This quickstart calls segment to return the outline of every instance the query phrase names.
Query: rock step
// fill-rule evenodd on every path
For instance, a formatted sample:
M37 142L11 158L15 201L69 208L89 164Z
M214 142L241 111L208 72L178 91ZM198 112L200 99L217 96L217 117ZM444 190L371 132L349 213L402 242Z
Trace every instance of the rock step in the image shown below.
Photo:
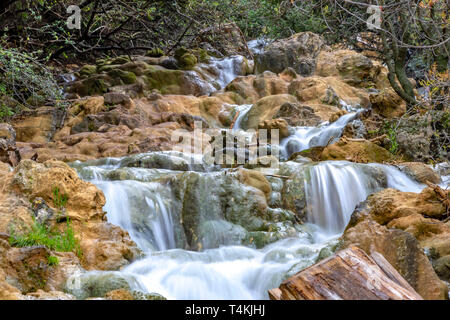
M381 254L374 252L370 257L363 251L355 246L351 246L316 264L300 272L282 283L279 288L269 290L269 297L273 300L386 300L424 300L390 264Z

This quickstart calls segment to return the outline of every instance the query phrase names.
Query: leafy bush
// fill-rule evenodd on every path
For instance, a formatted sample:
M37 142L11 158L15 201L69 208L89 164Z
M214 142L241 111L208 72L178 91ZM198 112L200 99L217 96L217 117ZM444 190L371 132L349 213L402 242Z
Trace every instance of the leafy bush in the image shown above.
M57 84L51 72L43 65L36 60L32 54L22 53L15 49L6 49L0 46L0 120L11 116L23 110L23 109L41 105L46 101L50 101L61 107L61 103L62 97L62 90Z
M68 218L66 222L66 227L64 231L60 232L52 230L44 224L38 222L34 220L34 223L28 231L22 234L18 234L12 229L11 234L9 241L12 246L21 247L25 247L43 245L52 250L62 252L75 252L80 258L82 254L78 240L75 238L75 234Z

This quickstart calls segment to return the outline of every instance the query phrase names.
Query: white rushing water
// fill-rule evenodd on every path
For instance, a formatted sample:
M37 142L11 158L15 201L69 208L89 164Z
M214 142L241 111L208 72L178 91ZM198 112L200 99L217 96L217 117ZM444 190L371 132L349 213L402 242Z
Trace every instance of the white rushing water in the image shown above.
M214 83L219 87L216 89L223 89L232 81L237 77L241 76L246 74L245 65L245 57L238 55L222 58L217 58L211 57L207 63L199 64L196 68L210 83Z
M425 186L416 182L406 175L394 167L386 165L376 164L360 165L362 164L355 164L345 161L326 161L313 166L309 171L310 181L305 183L305 188L308 205L308 221L317 225L322 228L325 232L332 235L342 233L350 219L352 213L356 205L365 200L371 194L381 189L384 185L389 188L394 188L401 191L420 192Z
M180 172L162 169L127 168L122 166L130 161L114 159L101 164L94 162L92 166L78 167L79 173L102 189L107 199L105 209L109 222L116 224L127 230L132 238L145 253L145 258L134 262L119 273L131 279L132 288L149 292L157 292L170 299L268 299L267 290L277 286L287 277L316 262L321 250L334 244L346 226L355 207L372 193L386 187L392 187L404 191L419 192L424 186L417 183L394 167L380 164L356 164L344 161L332 161L315 164L297 164L299 170L304 166L309 168L310 179L305 186L309 222L299 227L297 236L278 241L260 249L226 244L225 240L219 247L197 252L183 250L175 239L176 224L174 218L178 203L167 184L161 182L160 177L175 176ZM200 173L206 177L212 175L212 179L216 173Z
M149 293L156 292L170 299L268 299L267 290L277 287L286 278L315 263L326 252L331 252L347 224L355 207L374 192L390 187L404 191L419 192L425 187L414 181L394 167L380 164L356 164L345 161L330 161L314 164L307 161L285 163L286 167L292 166L294 174L305 172L304 180L299 181L304 188L308 222L302 225L296 225L289 237L269 244L260 249L235 244L242 239L234 236L246 231L241 227L223 219L218 197L213 191L213 187L226 193L231 181L224 178L230 171L202 164L193 166L190 161L194 155L177 152L154 152L127 157L122 159L112 158L73 164L82 178L95 184L104 192L106 199L105 211L108 221L125 229L144 253L144 257L115 273L127 279L131 288ZM316 146L323 146L339 139L346 125L357 117L358 111L348 106L342 106L350 112L331 124L325 123L318 127L297 127L295 133L281 142L282 157L287 158L293 153ZM190 186L191 197L208 196L195 202L199 226L206 221L212 226L206 235L206 249L197 252L187 250L187 237L181 209L193 199L184 197L179 193L186 193L187 181L196 183ZM200 65L197 71L209 83L215 83L215 90L222 89L238 76L245 74L243 67L243 57L234 56L221 59L211 59L210 63ZM253 105L235 106L239 114L231 130L235 133L250 134L242 130L242 123ZM247 44L254 54L260 53L268 42L256 40ZM100 277L106 273L96 271L84 273L75 277ZM195 179L187 180L176 189L173 182L192 174ZM253 208L242 206L244 213L253 213ZM272 212L283 211L275 206ZM241 183L240 188L250 188Z
M289 136L282 141L280 145L282 149L282 155L286 160L294 153L309 149L318 146L325 146L339 140L345 127L358 116L358 112L351 112L341 117L336 121L330 124L326 123L318 127L297 127L294 135Z
M240 105L236 107L236 111L239 112L238 116L233 126L233 130L243 130L242 127L242 122L243 120L251 109L253 105L252 104L248 104L246 105Z

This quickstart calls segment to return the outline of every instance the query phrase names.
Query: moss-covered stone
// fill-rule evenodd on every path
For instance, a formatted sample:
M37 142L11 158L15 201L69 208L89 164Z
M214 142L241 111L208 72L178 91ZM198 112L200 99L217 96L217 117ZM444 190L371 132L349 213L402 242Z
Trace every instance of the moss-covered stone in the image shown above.
M88 77L96 73L97 71L97 66L93 65L85 65L79 70L80 77Z
M146 56L153 57L160 57L164 55L164 51L160 48L154 48L150 50L149 49L146 53Z
M114 83L119 85L122 84L132 84L136 82L137 80L136 76L133 72L126 71L119 69L113 69L108 72L108 75L112 78L113 78Z
M189 70L193 68L198 62L198 60L196 56L190 53L185 53L178 61L179 65L184 69Z

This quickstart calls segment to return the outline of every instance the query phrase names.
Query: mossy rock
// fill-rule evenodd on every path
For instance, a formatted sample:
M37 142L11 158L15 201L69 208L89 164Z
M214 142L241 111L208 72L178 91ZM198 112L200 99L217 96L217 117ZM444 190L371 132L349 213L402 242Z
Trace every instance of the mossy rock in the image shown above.
M115 84L134 84L137 80L136 76L133 72L126 71L119 69L113 69L108 72L108 75L114 80ZM118 82L116 81L119 80Z
M146 53L146 56L152 57L156 57L157 58L163 56L164 56L164 51L160 48L154 48L150 50L149 49Z
M145 77L149 90L157 89L163 94L183 94L182 90L182 86L184 81L184 72L180 70L159 69L155 68L151 68L144 73Z
M198 62L198 61L197 57L193 54L189 53L185 53L178 61L179 65L184 69L189 70L193 68Z
M189 51L187 49L183 47L180 47L176 49L174 55L175 59L179 60L184 54L189 53Z
M89 96L102 95L108 91L108 84L107 77L103 76L94 76L85 79L76 83L72 86L70 90L72 93L76 93L82 96Z
M210 58L210 57L208 53L205 49L199 48L192 50L192 52L197 58L198 62L205 63L209 62Z
M98 272L94 271L75 277L69 279L66 285L66 292L72 294L81 300L93 297L103 297L110 291L121 289L130 290L131 288L128 280L117 272Z
M79 73L80 77L85 78L95 74L97 71L97 66L93 65L85 65L80 69Z
M116 65L121 65L127 63L131 61L129 57L127 56L120 56L116 58L114 58L109 60L109 64Z
M98 73L106 72L107 73L111 71L119 68L121 66L119 65L103 64L105 65L98 66L97 69Z

